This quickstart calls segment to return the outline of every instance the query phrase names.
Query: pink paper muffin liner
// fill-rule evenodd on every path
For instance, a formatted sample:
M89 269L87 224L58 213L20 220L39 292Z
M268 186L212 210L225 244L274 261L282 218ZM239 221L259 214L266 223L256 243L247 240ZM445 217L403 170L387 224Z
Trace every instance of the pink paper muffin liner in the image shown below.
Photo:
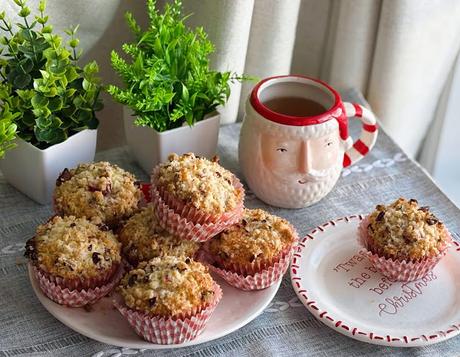
M210 304L196 309L188 314L172 317L152 316L150 314L131 309L117 299L112 302L118 310L128 321L138 335L149 342L157 344L169 345L174 344L180 344L195 339L204 329L208 321L222 297L222 291L219 285L215 283L214 288L214 299Z
M151 197L153 206L159 222L160 226L165 229L170 233L184 239L199 242L204 242L210 239L228 227L234 224L240 220L243 213L243 205L236 210L233 210L231 215L215 223L197 224L190 220L188 216L186 217L179 215L164 202L158 191L152 186Z
M119 281L123 274L123 266L117 266L118 270L112 275L111 279L104 284L90 288L78 290L59 285L60 279L50 279L50 275L46 274L40 269L33 265L33 273L39 284L40 288L46 296L56 303L70 307L81 307L86 305L93 304L113 290L115 286Z
M98 276L90 279L86 278L80 278L68 279L54 276L40 269L41 274L47 278L47 279L55 284L70 290L74 290L91 289L100 286L104 285L112 280L113 275L119 270L121 264L114 264L111 268L102 273Z
M233 176L234 178L233 185L240 194L241 198L237 206L232 210L219 215L215 215L204 212L194 207L193 205L185 203L167 191L162 187L156 184L160 167L159 165L153 169L151 181L152 181L152 191L157 191L162 200L169 208L182 217L186 218L187 220L196 224L204 225L210 223L214 223L228 221L234 219L235 215L241 216L240 212L242 212L244 200L244 190L243 186L237 177Z
M210 270L221 277L230 285L239 289L248 291L261 290L269 287L278 281L285 273L290 263L293 250L291 246L291 249L286 250L275 263L259 271L253 272L250 274L239 273L235 271L223 269L218 267L213 264L213 257L204 251L201 251L198 260L208 266ZM236 270L240 269L236 267Z
M384 275L392 280L397 281L406 282L416 280L423 277L434 268L439 261L445 256L450 245L449 243L452 238L447 229L445 231L447 235L447 242L443 250L435 256L416 261L396 260L378 254L372 247L372 243L369 238L367 228L369 221L368 217L365 217L358 226L358 243L365 249L365 253L370 261L377 270Z
M269 268L280 261L290 253L293 247L292 245L282 251L275 257L271 260L261 260L257 262L241 265L243 264L228 263L224 260L217 256L213 256L212 258L214 262L213 265L224 270L231 271L236 273L240 275L253 275L264 270Z

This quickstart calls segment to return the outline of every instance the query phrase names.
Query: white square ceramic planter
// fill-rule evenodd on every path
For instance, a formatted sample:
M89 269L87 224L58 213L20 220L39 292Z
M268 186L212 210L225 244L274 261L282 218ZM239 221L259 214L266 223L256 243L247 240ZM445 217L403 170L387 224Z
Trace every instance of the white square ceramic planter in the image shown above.
M127 142L133 156L146 173L150 173L153 167L159 163L167 160L168 155L174 152L178 154L182 154L188 152L192 152L200 156L211 158L216 152L220 120L220 116L218 112L211 113L203 120L196 123L191 127L187 125L163 132L158 132L152 128L133 125L134 118L130 109L124 108L124 125Z
M8 182L20 191L39 203L43 204L50 203L55 185L56 180L60 173L65 168L71 168L76 166L80 163L90 162L94 160L97 138L97 130L85 130L73 135L64 142L54 145L44 150L39 149L27 142L21 139L16 139L17 146L11 150L7 152L4 158L0 160L0 169Z

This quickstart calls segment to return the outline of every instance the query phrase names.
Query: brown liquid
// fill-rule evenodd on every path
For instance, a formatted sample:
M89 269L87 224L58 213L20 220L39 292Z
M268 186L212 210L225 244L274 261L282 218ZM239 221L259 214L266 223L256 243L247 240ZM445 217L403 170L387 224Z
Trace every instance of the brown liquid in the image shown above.
M298 97L277 97L269 100L263 103L267 107L271 110L278 113L293 116L305 117L314 116L321 114L327 111L325 107L320 104L319 103L309 99Z

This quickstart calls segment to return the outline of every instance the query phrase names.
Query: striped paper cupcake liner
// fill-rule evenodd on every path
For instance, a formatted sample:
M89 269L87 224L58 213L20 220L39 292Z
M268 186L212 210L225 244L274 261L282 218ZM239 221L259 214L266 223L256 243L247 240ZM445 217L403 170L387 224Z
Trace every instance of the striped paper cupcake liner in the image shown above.
M241 206L238 210L234 210L231 216L226 217L226 219L214 223L198 224L190 220L188 216L185 217L178 214L165 203L159 193L157 189L152 189L151 196L153 206L160 225L161 226L170 233L184 239L199 242L204 242L210 239L228 227L236 223L241 219L243 212L243 207Z
M239 274L239 273L229 270L222 269L212 264L204 262L209 268L213 272L221 277L230 285L239 289L248 291L265 289L276 283L285 273L290 263L292 255L292 249L290 249L272 265L250 275Z
M48 273L38 268L42 274L49 280L55 284L60 286L64 288L68 288L70 290L76 290L91 289L95 287L104 285L111 281L113 276L120 269L120 264L113 264L111 268L101 273L96 277L90 279L86 278L74 278L70 279L66 278L58 277Z
M79 290L71 289L67 287L59 285L56 279L50 279L50 276L37 267L33 266L34 275L38 282L40 288L45 295L53 301L61 305L72 307L81 307L87 305L93 304L112 291L123 275L123 266L118 266L118 270L113 274L111 279L102 285L94 285L93 287Z

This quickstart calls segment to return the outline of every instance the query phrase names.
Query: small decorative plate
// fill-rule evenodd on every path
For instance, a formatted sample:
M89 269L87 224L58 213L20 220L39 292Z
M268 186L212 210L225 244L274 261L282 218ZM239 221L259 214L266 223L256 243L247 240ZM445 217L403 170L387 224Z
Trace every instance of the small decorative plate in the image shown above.
M440 342L460 334L460 243L454 242L447 254L432 271L423 278L416 281L404 283L391 281L376 271L362 252L357 242L357 226L364 216L356 215L331 221L319 226L304 237L296 248L291 265L291 281L298 297L310 312L319 320L328 326L349 337L369 343L400 347L421 346Z
M75 331L90 338L104 343L121 347L144 349L160 349L185 347L211 341L224 336L239 329L260 315L269 304L275 295L281 283L281 279L275 284L264 290L248 292L236 289L230 286L217 276L212 276L221 287L223 291L223 297L207 324L205 330L194 340L179 345L158 345L145 341L138 336L123 317L113 306L110 297L103 298L87 310L83 308L68 308L55 303L46 297L41 291L29 265L29 277L35 293L42 305L57 319Z

